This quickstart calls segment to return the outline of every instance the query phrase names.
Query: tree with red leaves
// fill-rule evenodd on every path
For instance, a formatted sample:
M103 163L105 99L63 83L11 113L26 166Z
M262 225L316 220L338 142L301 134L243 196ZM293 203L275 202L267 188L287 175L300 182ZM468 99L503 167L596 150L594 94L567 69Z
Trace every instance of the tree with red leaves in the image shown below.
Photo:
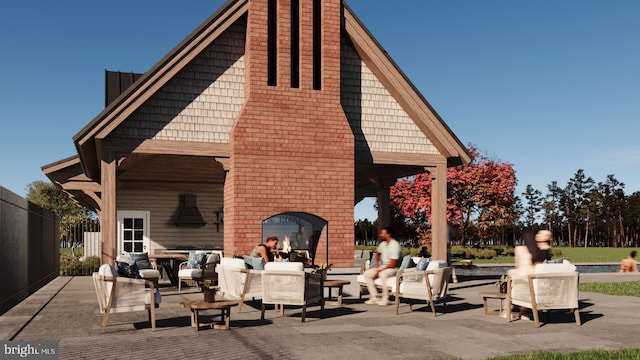
M467 239L478 239L483 241L497 237L503 229L511 226L518 217L514 210L515 200L515 189L517 182L512 165L494 160L479 152L476 147L472 146L468 149L475 158L471 163L447 169L447 221L455 227L459 237L463 242ZM427 172L398 180L390 190L392 211L394 212L394 219L404 219L405 224L415 229L417 238L423 242L430 243L431 215L431 176Z

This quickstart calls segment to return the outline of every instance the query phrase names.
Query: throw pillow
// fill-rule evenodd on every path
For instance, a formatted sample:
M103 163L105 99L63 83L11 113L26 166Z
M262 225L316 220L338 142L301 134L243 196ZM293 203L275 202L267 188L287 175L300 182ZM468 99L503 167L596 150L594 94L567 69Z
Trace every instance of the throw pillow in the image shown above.
M190 252L189 255L187 262L186 269L202 269L206 258L206 253L202 252Z
M145 253L137 253L131 252L129 254L132 263L136 263L138 269L153 269L153 267L150 262L149 260L148 253L144 252Z
M402 260L402 262L400 266L400 269L403 270L409 268L409 266L412 260L410 255L406 255Z
M260 270L264 270L265 260L261 257L257 257L245 256L244 259L247 268L249 269Z
M136 263L134 261L132 264L126 263L128 262L115 261L117 268L118 275L122 277L135 278L140 278L139 271L139 270Z
M427 268L429 264L429 259L427 258L421 258L417 265L416 266L416 271L425 271Z

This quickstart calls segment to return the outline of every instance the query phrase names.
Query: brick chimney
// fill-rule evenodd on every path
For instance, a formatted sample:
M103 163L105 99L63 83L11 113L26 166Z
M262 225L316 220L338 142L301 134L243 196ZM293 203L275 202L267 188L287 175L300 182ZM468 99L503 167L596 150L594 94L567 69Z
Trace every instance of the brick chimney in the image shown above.
M262 241L262 221L270 216L284 212L307 212L328 220L329 260L336 266L353 266L354 222L354 136L340 104L340 50L342 7L340 0L250 0L249 5L245 60L246 64L245 105L232 131L230 165L225 184L225 253L230 254L247 254ZM323 249L319 248L317 256L320 262L324 261Z

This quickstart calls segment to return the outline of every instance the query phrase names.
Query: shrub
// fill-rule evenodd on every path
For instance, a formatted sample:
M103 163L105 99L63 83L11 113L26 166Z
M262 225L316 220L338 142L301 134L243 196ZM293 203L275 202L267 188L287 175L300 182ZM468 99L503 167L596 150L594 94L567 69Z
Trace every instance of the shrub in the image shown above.
M492 249L495 250L497 256L503 255L505 251L505 248L501 247L496 247Z
M61 275L68 276L89 275L98 270L100 265L100 260L97 256L93 256L87 257L84 261L80 261L79 257L75 256L71 254L62 254L60 258L60 271Z
M101 264L101 259L97 256L88 256L90 257L86 257L82 263L83 275L90 275L94 272L97 272Z
M451 250L451 254L452 258L461 258L465 256L466 255L465 248L466 247L460 246L452 246Z
M555 257L562 257L562 250L557 248L552 250L552 255Z
M482 249L477 251L476 257L480 259L490 259L495 258L497 254L495 250L491 249Z
M504 255L507 256L514 256L515 254L515 252L514 247L507 247L504 252Z
M465 250L465 253L464 258L467 259L474 259L476 258L477 250L473 248L466 247L464 250Z

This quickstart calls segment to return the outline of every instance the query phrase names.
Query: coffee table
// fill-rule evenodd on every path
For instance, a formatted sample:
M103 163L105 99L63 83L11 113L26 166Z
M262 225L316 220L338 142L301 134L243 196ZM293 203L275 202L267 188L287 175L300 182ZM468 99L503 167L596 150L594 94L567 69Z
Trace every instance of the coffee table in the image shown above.
M181 302L180 306L184 308L190 308L191 312L191 326L194 327L196 332L199 331L200 326L199 319L199 311L204 310L220 310L221 321L207 325L211 326L214 329L218 329L229 330L230 320L230 307L238 305L239 301L233 300L224 300L212 302L207 302L203 300L196 300Z

